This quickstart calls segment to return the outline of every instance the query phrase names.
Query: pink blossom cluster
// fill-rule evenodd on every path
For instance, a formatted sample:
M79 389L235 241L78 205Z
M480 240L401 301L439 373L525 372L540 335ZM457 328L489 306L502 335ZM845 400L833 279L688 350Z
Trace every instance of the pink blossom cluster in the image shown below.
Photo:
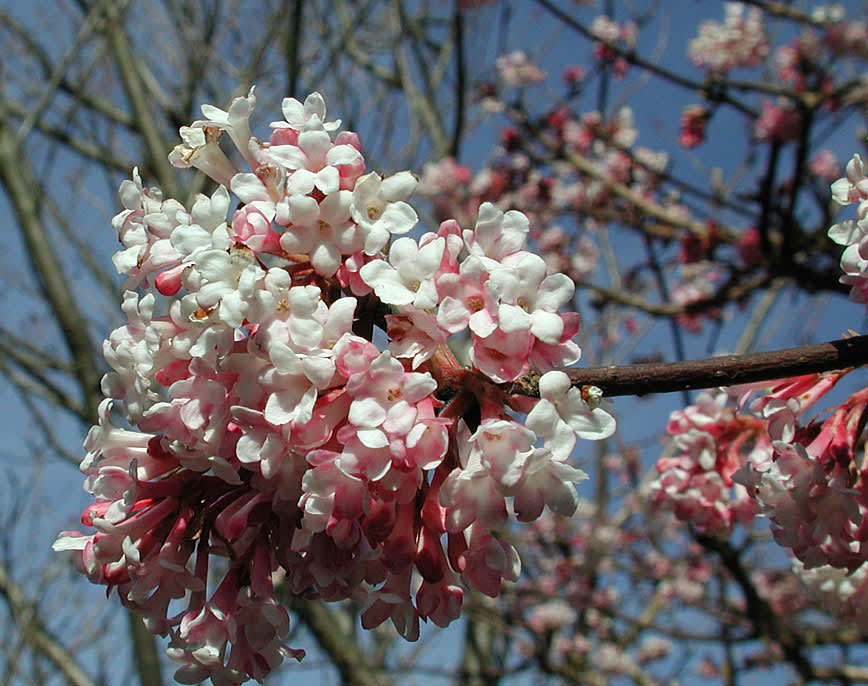
M868 481L857 453L868 416L868 390L860 390L819 418L804 420L806 413L833 388L846 371L807 375L730 391L702 392L693 406L673 413L666 431L673 437L674 453L657 461L658 477L650 486L649 495L654 505L671 511L701 534L728 538L736 521L749 525L757 511L769 519L775 540L792 551L808 570L824 564L853 571L868 559L866 520ZM751 394L759 394L749 403Z
M763 26L762 11L756 7L747 8L742 2L726 2L724 23L711 20L703 21L699 28L699 35L690 41L688 48L688 56L697 65L708 69L713 72L725 72L733 68L757 66L765 60L769 52L769 40Z
M682 305L688 305L706 300L713 295L716 286L723 276L722 271L716 263L710 260L703 259L693 262L687 261L679 267L679 279L672 289L670 297L672 303ZM718 308L709 308L699 312L685 312L677 315L676 320L685 330L694 333L701 333L703 319L715 319L719 317L720 313ZM711 246L707 244L702 247L708 252Z
M679 144L686 148L692 148L704 142L706 133L706 126L711 114L708 109L701 105L696 104L692 104L685 107L682 111L680 122L680 127Z
M841 268L844 273L840 278L841 283L851 286L850 298L856 302L868 303L868 245L868 178L865 165L859 154L855 154L846 166L846 176L835 181L831 187L833 199L840 205L857 204L857 219L844 220L833 225L828 232L829 238L845 248L841 258Z
M408 199L418 183L411 173L367 174L358 136L327 119L324 99L314 92L303 103L287 97L266 142L252 136L249 120L256 102L253 89L224 110L203 105L203 119L181 129L182 143L169 155L173 165L200 169L219 184L211 196L198 195L189 207L143 184L137 172L120 186L123 209L112 222L121 244L113 263L127 277L123 308L128 321L105 340L106 375L99 424L88 433L82 470L94 501L81 518L94 533L63 532L54 549L72 551L77 566L92 582L107 585L157 633L171 636L169 655L182 664L175 677L184 684L209 678L220 686L262 678L298 651L285 646L290 617L274 595L278 578L290 593L360 602L362 626L372 628L388 619L410 641L418 637L420 620L445 626L459 615L464 587L494 596L520 573L517 551L498 535L511 515L532 522L545 510L572 515L578 502L574 484L586 476L568 462L578 438L601 439L614 432L614 419L599 406L599 393L578 390L558 368L578 361L578 314L569 313L574 283L564 274L549 273L544 259L524 249L530 228L526 215L482 203L470 230L449 219L417 239L407 236L418 220ZM532 370L540 373L538 399L510 396L503 386ZM448 345L466 339L469 367L460 366ZM238 170L234 156L242 157L249 171ZM166 300L165 314L158 313L158 294ZM228 137L236 150L220 147Z
M522 51L514 51L497 58L495 65L497 69L500 82L507 87L522 87L541 83L545 78L545 73Z
M793 559L793 571L795 575L806 588L809 595L818 602L825 611L854 624L864 631L868 626L868 564L864 563L854 570L824 565L808 568L798 559Z
M531 159L538 150L533 138L511 127L501 133L501 144L490 164L474 174L449 158L427 165L417 192L431 202L436 216L442 220L457 212L463 217L473 217L483 199L501 208L517 208L530 218L531 229L528 235L551 269L566 273L575 281L584 281L597 270L599 250L595 237L598 228L614 214L628 222L642 220L634 205L624 201L608 187L605 181L580 173L567 158L545 166L532 164ZM660 176L669 161L665 153L635 145L639 134L632 111L626 107L620 108L607 117L596 111L578 113L565 106L560 106L540 118L540 128L568 155L575 155L593 163L603 178L625 185L642 197L660 204L673 214L688 211L672 197L661 198L659 192ZM581 232L566 231L566 224L577 212L582 217Z
M833 409L827 417L800 424L799 418L840 380L843 372L794 378L772 387L752 404L753 411L768 418L773 451L770 461L765 464L746 464L738 479L747 487L770 522L775 541L789 549L809 569L823 565L854 570L868 559L866 514L868 506L865 496L867 482L857 453L868 414L868 390L859 390Z
M801 91L805 89L824 85L828 78L822 67L824 58L823 45L816 33L812 30L807 30L788 45L782 45L777 47L774 54L774 61L779 78L791 85L794 90Z
M852 570L864 563L867 552L862 543L868 535L863 518L866 510L864 476L856 455L868 414L868 391L858 391L832 410L826 418L803 420L808 410L830 391L846 372L829 372L766 383L729 391L702 392L694 405L672 414L666 433L673 437L673 454L657 461L658 476L648 491L654 505L671 511L701 534L727 538L735 521L747 526L758 512L769 518L775 541L787 548L809 569L824 564Z
M672 412L666 428L667 434L672 437L671 455L660 458L656 466L659 476L649 485L648 496L656 507L673 512L679 519L690 523L699 534L728 539L735 524L749 525L756 513L756 505L743 486L734 481L733 476L748 461L767 462L771 451L770 441L765 433L766 421L738 414L735 405L735 398L724 389L701 392L692 406Z
M595 58L612 63L615 76L620 79L625 76L629 66L628 62L623 56L619 56L618 48L632 51L635 47L638 35L638 27L633 21L622 24L613 20L606 15L598 15L592 22L589 28L589 33L598 40L595 44Z
M619 640L622 623L642 612L650 601L661 614L679 614L675 608L702 604L714 577L713 569L697 544L688 542L680 555L672 556L662 551L663 539L669 547L674 538L660 535L669 522L658 516L649 516L644 502L634 494L602 508L588 500L581 500L575 515L568 519L554 517L548 512L520 532L523 559L534 573L521 578L504 601L504 618L530 631L519 633L518 649L525 655L545 659L548 665L560 667L586 662L607 675L634 675L671 655L674 645L664 637L671 626L658 635L655 626L647 626L627 640Z
M800 114L787 99L783 98L774 103L765 99L761 104L761 112L754 124L754 135L757 140L769 142L774 141L782 142L798 138L802 130L802 118Z
M843 8L839 6L838 11L829 16L824 17L826 33L824 39L825 44L834 55L844 57L857 57L863 59L868 58L868 27L864 21L858 20L845 21Z

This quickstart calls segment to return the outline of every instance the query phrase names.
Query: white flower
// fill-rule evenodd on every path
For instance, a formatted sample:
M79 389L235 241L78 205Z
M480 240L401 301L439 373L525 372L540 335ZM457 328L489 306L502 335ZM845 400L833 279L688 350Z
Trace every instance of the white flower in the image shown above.
M414 209L405 201L413 192L418 182L415 176L407 170L383 179L373 172L359 178L353 190L353 202L351 208L351 214L361 230L365 241L365 254L374 255L384 247L392 234L405 234L418 222L418 217Z
M463 234L465 243L470 254L498 261L523 249L529 229L529 221L523 213L513 210L504 213L488 201L480 205L475 230L465 230Z
M255 86L253 86L246 97L237 97L231 102L228 112L209 104L202 104L201 110L206 119L194 122L192 127L201 127L212 126L227 132L235 145L252 168L256 168L257 163L250 150L250 143L252 136L249 124L249 118L256 104L256 99L254 94Z
M520 483L508 492L514 495L514 508L517 518L521 521L533 521L537 519L546 505L558 515L571 516L576 510L579 500L574 484L589 478L585 472L572 466L559 456L554 454L545 448L534 448L528 455L523 467L523 477Z
M286 121L271 122L271 128L290 128L300 131L320 130L333 131L341 125L341 120L326 122L326 104L322 95L318 91L308 95L303 104L294 98L286 97L282 103L282 110Z
M192 223L179 225L172 231L170 239L172 245L184 260L194 259L201 251L214 249L227 252L231 244L226 219L230 202L229 193L225 187L219 186L210 198L204 195L199 195L194 203L191 213Z
M487 285L499 301L498 318L500 328L506 333L528 330L544 343L559 344L564 328L564 321L556 311L573 297L574 285L570 278L560 272L546 277L546 264L542 258L531 253L525 253L510 262L509 266L502 265L492 270Z
M201 171L221 185L228 186L232 177L238 172L235 166L226 156L217 142L220 136L220 130L216 128L192 127L182 126L179 131L181 138L183 142L175 146L168 158L172 165L179 168L186 168L193 167Z
M523 51L515 51L497 58L496 63L500 79L506 86L524 86L536 84L542 82L545 77L545 73L531 61Z
M199 306L207 310L217 307L219 319L232 328L237 328L242 324L250 304L254 299L258 281L266 273L257 263L253 252L242 246L235 246L228 251L222 250L204 250L197 255L194 262L195 268L203 281L196 296Z
M585 440L600 440L611 436L615 429L615 420L609 413L598 407L593 407L583 400L581 393L578 389L572 386L568 375L560 371L550 371L543 375L539 381L540 399L528 415L525 424L538 435L546 439L553 439L566 427Z
M446 243L444 237L436 237L420 246L412 238L402 238L395 241L390 248L388 263L384 260L375 260L363 266L360 271L363 281L373 289L382 302L393 305L410 305L422 309L433 308L438 302L434 279L440 267Z
M338 190L324 197L319 203L309 195L292 195L279 207L278 216L280 222L286 221L289 226L280 239L280 245L286 252L309 254L312 265L320 275L328 277L334 275L341 263L341 256L354 253L361 247L357 228L350 218L351 192L344 190Z

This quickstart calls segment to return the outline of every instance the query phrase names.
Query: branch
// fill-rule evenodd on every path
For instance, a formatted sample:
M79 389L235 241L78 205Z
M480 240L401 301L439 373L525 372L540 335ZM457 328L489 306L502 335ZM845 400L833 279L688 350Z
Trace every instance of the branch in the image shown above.
M143 139L160 186L168 197L180 197L175 172L168 160L165 152L169 147L160 132L151 102L146 93L144 84L123 21L119 7L110 6L108 19L105 29L105 35L114 56L117 69L129 104L134 114L137 128Z
M708 359L666 363L649 363L621 366L565 370L575 387L590 385L599 387L605 396L644 395L685 390L737 385L855 367L868 363L868 336L864 335L835 341L774 351L741 355L727 355ZM507 393L539 397L539 373L529 372L514 382L502 386Z
M96 417L96 408L102 396L100 389L100 375L93 353L94 348L87 329L86 321L70 289L70 283L63 270L54 248L56 244L47 233L37 201L40 187L28 163L20 154L19 141L9 126L2 103L0 104L0 180L13 207L34 273L46 301L50 306L72 356L75 376L80 383L85 403L92 417Z
M329 658L341 677L341 683L345 686L389 686L391 681L382 670L373 665L354 638L342 629L341 623L335 615L320 601L305 599L292 594L288 604L310 630L319 645Z
M20 630L21 636L58 668L70 685L77 686L96 686L94 682L53 634L49 632L39 617L36 609L27 599L22 590L12 579L5 565L0 562L0 594L6 599L12 615Z
M780 645L786 658L806 682L816 677L812 664L805 656L798 638L791 631L785 620L777 616L772 608L759 594L751 581L738 553L729 543L705 536L696 536L696 540L707 550L717 552L724 566L742 589L747 607L746 617L752 622L759 637L766 641L771 641Z
M614 180L606 173L598 168L595 162L580 154L561 149L560 145L553 137L535 129L524 112L514 106L507 107L504 113L515 124L532 133L541 144L552 152L557 152L578 171L603 184L606 189L626 201L638 210L643 216L652 218L670 226L682 228L695 235L703 237L708 234L708 226L701 222L668 211L628 185ZM730 242L736 242L732 231L723 227L718 227L719 237Z
M693 80L670 71L651 61L643 59L633 50L624 49L613 43L605 43L606 47L619 57L636 66L672 83L700 94L706 94L710 84L707 80L705 83ZM568 27L584 36L588 40L600 42L600 39L593 35L588 28L575 20L549 0L535 0L538 4L562 22ZM723 91L719 96L719 100L726 103L754 120L758 116L757 112L744 104L730 97ZM758 84L760 91L763 84Z

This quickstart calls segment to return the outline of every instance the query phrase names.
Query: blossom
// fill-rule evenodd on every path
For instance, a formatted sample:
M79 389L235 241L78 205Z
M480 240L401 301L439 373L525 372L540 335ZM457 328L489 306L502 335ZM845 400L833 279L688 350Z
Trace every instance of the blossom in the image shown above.
M282 111L286 122L277 121L271 124L272 128L278 129L287 128L297 131L318 130L333 131L340 127L340 120L326 121L327 106L323 97L318 91L308 95L303 103L292 97L284 98L282 102Z
M525 53L521 51L516 51L497 58L496 63L500 79L505 86L525 86L539 83L545 79L545 73L532 63Z
M351 214L364 235L365 244L364 249L366 254L373 255L380 251L387 243L391 234L402 234L408 232L416 223L418 218L414 209L404 201L412 194L417 182L416 178L408 172L401 172L385 179L373 172L358 179L354 188Z
M583 472L568 462L577 439L604 439L615 427L591 390L583 398L564 373L546 371L578 360L578 314L571 311L573 282L525 249L531 223L525 214L482 204L472 230L449 218L417 240L406 235L419 219L409 200L418 180L407 170L387 177L366 170L358 136L327 120L325 100L315 92L302 101L287 98L266 142L254 137L249 125L256 98L252 90L223 109L205 104L202 119L181 130L182 142L169 157L179 167L197 166L219 183L211 196L197 195L189 207L143 184L137 171L119 189L123 208L111 223L121 243L114 265L128 277L122 307L127 322L110 333L102 349L111 371L103 378L99 422L88 434L81 468L93 502L81 516L91 533L62 532L55 543L91 581L115 591L123 604L141 615L150 631L171 637L167 654L178 663L177 681L234 684L263 679L288 657L301 658L301 652L288 647L289 615L275 597L275 574L296 594L312 590L325 600L360 601L366 629L389 619L408 640L418 639L420 619L445 626L458 617L466 587L494 596L521 571L518 554L499 532L510 517L532 522L547 509L566 516L575 511ZM537 402L512 396L499 386L533 369L544 373ZM471 338L469 368L462 368L449 345L466 330ZM238 170L218 145L225 132L249 169ZM112 403L132 429L119 428L112 421ZM506 404L531 410L522 424ZM452 379L466 380L454 398Z
M437 296L434 278L440 266L446 245L445 240L441 237L434 237L422 245L410 238L401 238L392 243L388 260L375 260L363 266L360 271L361 277L373 290L384 303L395 305L409 305L421 309L434 307L437 303Z
M702 143L705 139L705 133L706 125L710 115L707 109L700 105L687 105L682 112L680 127L681 125L679 141L682 146L686 148L691 148Z
M786 101L775 104L765 101L761 103L762 113L755 123L755 135L758 140L768 141L773 140L783 141L797 138L800 133L802 124L801 116L798 111L792 109Z
M255 91L255 86L251 86L247 96L235 98L226 111L209 104L203 104L201 110L206 119L194 122L193 127L206 127L211 126L228 133L236 147L251 166L256 166L255 158L251 151L250 143L252 136L249 124L249 118L256 104Z
M755 66L762 63L769 51L769 41L763 27L761 10L756 7L746 8L744 4L739 2L725 2L725 18L723 23L710 20L704 21L700 26L698 36L690 41L687 54L693 62L712 71L724 72L737 67Z
M747 464L766 464L771 452L770 440L765 432L765 424L748 417L739 416L730 409L733 399L724 389L700 392L695 404L671 414L666 433L674 437L672 454L657 460L658 477L649 485L648 492L652 502L658 507L673 511L678 518L688 522L704 535L725 538L730 535L736 523L748 524L756 513L756 507L744 486L737 481L736 473Z
M587 401L582 395L582 391L572 385L567 373L559 371L551 371L544 374L539 381L540 399L528 415L526 425L539 436L553 439L559 434L563 434L566 428L577 436L589 440L598 440L607 438L612 435L615 429L615 419L599 405L600 390L592 387L587 392Z
M572 298L574 289L573 281L563 274L546 275L546 263L537 255L527 253L519 256L507 266L500 266L492 270L488 285L498 302L497 316L499 328L507 334L526 330L545 343L559 343L565 324L556 311Z

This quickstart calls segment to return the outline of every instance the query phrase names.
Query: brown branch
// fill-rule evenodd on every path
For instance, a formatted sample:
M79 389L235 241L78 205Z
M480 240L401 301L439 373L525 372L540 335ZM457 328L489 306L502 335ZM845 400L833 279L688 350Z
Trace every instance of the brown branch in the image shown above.
M666 363L649 363L621 366L566 370L574 386L595 386L600 388L605 396L643 395L722 386L730 386L855 367L868 363L868 336L863 335L835 341L774 351L741 355L727 355L708 359ZM512 383L502 385L506 393L539 397L539 374L531 371Z
M17 624L23 638L57 667L70 685L77 686L95 686L95 683L60 642L45 626L40 618L36 608L29 602L21 588L12 579L5 565L0 562L0 595L6 599L14 620Z
M515 107L507 107L504 112L509 119L522 128L531 132L540 143L551 152L558 152L579 172L599 182L609 191L627 202L643 215L668 225L681 228L702 238L708 234L709 228L705 223L671 212L650 200L626 184L613 180L610 175L600 169L596 162L580 154L560 149L560 145L553 137L535 129L524 112ZM719 236L729 242L736 241L732 231L723 227L718 227Z
M295 595L290 595L289 599L282 598L305 624L340 675L342 685L347 686L389 686L392 682L384 672L372 664L368 656L349 632L345 631L334 612L329 610L322 601L305 599Z
M815 677L813 665L804 654L803 647L788 625L784 618L778 616L766 600L761 597L751 581L748 573L743 564L738 552L728 542L709 537L696 535L696 540L707 550L717 553L726 570L730 573L744 593L747 608L746 617L750 619L758 636L768 642L774 642L780 646L786 658L806 682Z
M81 386L84 402L92 417L96 418L96 408L102 396L99 385L100 375L94 355L94 347L87 330L86 321L74 297L55 250L56 241L51 240L40 214L40 186L29 164L20 154L19 141L9 127L8 119L4 117L0 121L0 183L6 191L13 208L33 271L46 302L51 308L71 354L74 373ZM0 118L5 114L4 103L0 103Z

